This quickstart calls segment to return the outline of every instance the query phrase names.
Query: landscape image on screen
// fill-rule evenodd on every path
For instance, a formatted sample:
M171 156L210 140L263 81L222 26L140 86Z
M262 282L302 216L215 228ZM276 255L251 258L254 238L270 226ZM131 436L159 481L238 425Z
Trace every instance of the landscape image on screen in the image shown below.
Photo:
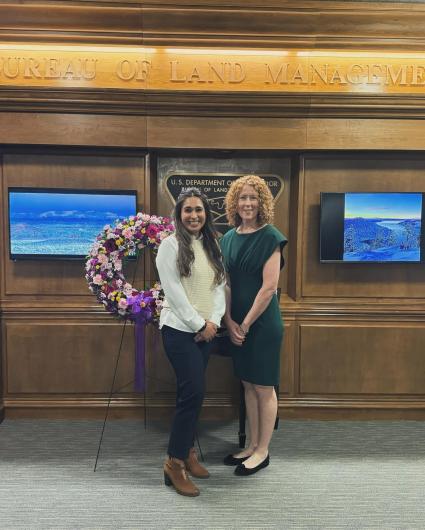
M420 253L422 199L422 193L345 193L344 235L344 246L343 261L363 261L398 262L402 261L419 262L421 258Z
M86 256L96 237L106 224L111 224L119 218L125 218L136 213L136 196L132 194L73 193L41 192L37 191L19 192L9 190L10 252L12 257L27 256Z

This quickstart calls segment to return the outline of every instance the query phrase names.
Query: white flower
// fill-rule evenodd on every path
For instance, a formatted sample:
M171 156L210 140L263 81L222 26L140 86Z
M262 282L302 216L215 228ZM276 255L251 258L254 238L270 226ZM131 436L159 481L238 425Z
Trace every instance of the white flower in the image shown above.
M133 289L130 283L125 283L123 289L124 294L127 296L131 296L132 294Z

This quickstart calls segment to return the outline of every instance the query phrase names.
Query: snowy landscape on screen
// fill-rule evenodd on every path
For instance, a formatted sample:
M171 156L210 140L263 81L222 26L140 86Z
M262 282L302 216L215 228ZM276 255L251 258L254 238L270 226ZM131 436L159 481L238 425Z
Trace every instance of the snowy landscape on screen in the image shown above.
M366 261L397 262L402 261L419 262L421 258L420 253L422 193L345 193L344 235L344 261Z

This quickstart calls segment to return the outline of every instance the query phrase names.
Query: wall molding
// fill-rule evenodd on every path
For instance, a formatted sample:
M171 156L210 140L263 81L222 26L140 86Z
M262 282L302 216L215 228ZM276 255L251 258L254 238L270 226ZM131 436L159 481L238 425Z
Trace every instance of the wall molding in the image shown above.
M18 112L107 115L158 116L170 116L255 117L328 118L373 118L400 119L404 118L421 119L425 118L425 95L387 95L319 94L313 95L306 93L287 94L247 93L201 93L160 91L162 92L147 92L132 90L98 89L0 87L0 112Z
M408 419L425 420L425 399L392 398L386 399L373 398L369 399L300 398L280 397L279 402L279 415L282 420L298 418L305 419L347 420L352 419ZM81 398L75 397L67 399L53 398L37 398L25 398L11 397L5 398L5 417L10 419L27 418L81 418L100 419L104 418L108 401L107 398ZM202 419L215 419L226 420L234 419L237 414L237 405L230 395L218 397L206 396L203 407L202 414ZM111 402L108 418L111 420L123 418L137 418L142 419L144 415L143 397L114 397ZM149 398L147 406L147 419L170 418L174 409L174 395L167 398L154 399Z
M403 299L395 299L379 300L374 303L360 300L345 299L339 302L335 300L321 300L316 303L299 301L280 303L281 311L286 320L301 322L305 320L322 320L329 321L330 316L335 321L370 322L372 318L375 323L399 321L418 322L425 322L425 302L422 298L418 300L401 298ZM76 321L95 322L123 324L123 321L113 319L99 304L93 305L92 303L71 305L65 303L59 298L52 304L51 297L46 296L38 297L38 302L31 302L31 308L28 307L28 295L20 295L26 299L20 302L5 299L0 302L1 311L0 316L4 322L23 321L27 322L44 321L65 322Z
M409 4L389 2L299 1L269 0L262 2L256 1L214 0L181 0L177 5L170 1L145 1L117 3L109 0L95 1L27 1L23 4L11 0L0 3L0 40L7 42L46 42L141 45L221 46L238 47L285 47L366 48L423 50L425 42L422 29L425 24L425 5L416 3Z

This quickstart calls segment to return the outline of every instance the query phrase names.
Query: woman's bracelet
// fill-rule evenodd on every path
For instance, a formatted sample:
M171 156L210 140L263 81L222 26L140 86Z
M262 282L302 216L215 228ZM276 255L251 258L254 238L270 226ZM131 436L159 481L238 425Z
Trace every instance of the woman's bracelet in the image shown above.
M238 326L240 327L239 328L245 337L247 335L249 330L245 330L242 326L244 325L242 324Z

